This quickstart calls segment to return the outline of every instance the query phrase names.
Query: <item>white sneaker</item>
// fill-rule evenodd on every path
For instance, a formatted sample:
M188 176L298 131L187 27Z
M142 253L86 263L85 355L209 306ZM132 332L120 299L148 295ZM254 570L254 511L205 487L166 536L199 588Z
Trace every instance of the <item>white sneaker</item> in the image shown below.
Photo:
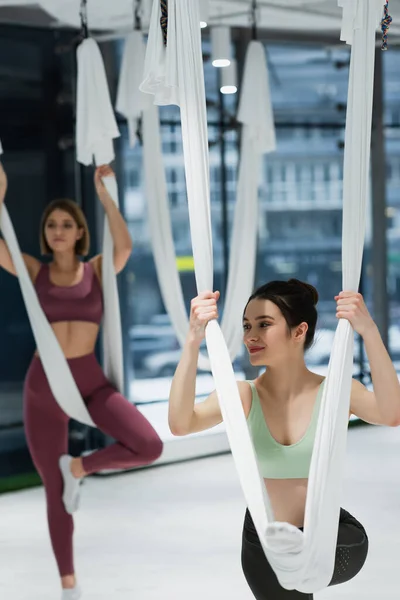
M73 476L70 469L70 465L72 460L72 457L68 455L62 455L59 460L59 465L63 478L64 485L63 494L63 500L66 512L69 514L73 514L79 507L80 495L80 487L83 479L78 479ZM71 596L71 600L75 600L75 596ZM65 597L69 599L69 596Z
M81 598L82 594L81 590L77 585L75 588L71 589L63 589L61 600L78 600Z

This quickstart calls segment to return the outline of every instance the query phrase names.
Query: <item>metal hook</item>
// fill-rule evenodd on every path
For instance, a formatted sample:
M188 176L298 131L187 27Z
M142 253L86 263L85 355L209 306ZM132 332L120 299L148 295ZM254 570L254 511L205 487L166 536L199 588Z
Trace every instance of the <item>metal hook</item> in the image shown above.
M141 10L142 6L142 0L134 0L133 5L134 25L134 29L137 30L142 30Z
M89 36L88 28L87 9L87 0L81 0L80 7L81 29L82 37L86 40Z

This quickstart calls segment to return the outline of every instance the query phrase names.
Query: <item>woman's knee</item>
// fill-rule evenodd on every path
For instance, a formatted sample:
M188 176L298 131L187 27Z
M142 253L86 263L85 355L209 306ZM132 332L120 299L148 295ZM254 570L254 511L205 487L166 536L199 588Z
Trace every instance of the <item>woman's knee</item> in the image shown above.
M334 573L330 586L340 584L348 581L354 578L362 569L367 559L369 547L369 543L367 534L363 526L353 517L349 514L349 518L339 524L339 531Z
M163 442L150 422L141 414L139 419L136 413L132 428L128 431L129 445L132 452L140 457L148 463L151 463L155 461L161 456L163 449Z
M163 450L163 443L161 439L158 435L154 429L153 431L142 440L140 451L139 449L140 454L149 461L149 463L156 461L161 455Z
M148 422L147 424L140 429L136 428L136 430L126 431L124 436L119 436L119 441L129 450L132 455L132 458L135 463L139 457L142 463L149 464L157 460L161 456L163 449L163 443L158 434Z

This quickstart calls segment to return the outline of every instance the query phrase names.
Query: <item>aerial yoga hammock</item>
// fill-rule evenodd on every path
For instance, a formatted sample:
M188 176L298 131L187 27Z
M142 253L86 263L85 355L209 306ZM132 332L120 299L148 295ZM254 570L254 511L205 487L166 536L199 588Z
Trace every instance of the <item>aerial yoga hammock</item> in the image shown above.
M232 236L226 299L221 327L232 361L236 358L242 345L241 332L237 325L241 318L242 310L253 289L255 275L258 223L258 193L263 155L276 149L276 142L265 52L261 42L252 41L247 49L241 95L237 119L242 125L240 161ZM118 89L116 109L127 118L131 146L135 145L140 118L143 147L143 160L146 200L153 253L161 294L179 342L183 348L189 324L180 278L177 270L164 164L161 149L161 140L158 107L151 102L152 97L139 91L145 60L145 46L142 33L139 28L126 37ZM198 365L202 370L210 370L209 358L200 353Z
M322 400L309 477L304 533L289 523L274 522L274 516L264 483L260 475L226 344L217 321L210 322L206 330L206 340L216 389L232 452L245 498L264 551L283 588L311 594L320 591L329 585L333 575L339 518L342 475L345 455L353 358L353 331L348 321L341 320L337 328ZM181 111L183 145L193 251L198 292L212 289L213 270L209 194L209 171L206 110L199 19L198 1L168 0L168 16L165 1L154 0L142 90L155 96L155 105L177 104ZM368 186L376 29L382 15L383 0L337 0L343 9L342 39L352 46L345 141L343 217L343 290L358 291L364 240L366 205Z
M112 138L119 137L119 133L110 101L104 66L98 46L92 39L85 39L78 48L77 131L77 160L86 165L91 164L94 156L97 165L108 164L114 157ZM60 407L70 417L86 425L95 426L84 403L57 339L40 305L37 295L26 268L7 209L3 206L1 212L1 228L15 266L25 305L39 353L51 390ZM111 383L122 393L124 385L121 325L118 292L113 260L113 243L107 219L105 218L103 244L103 262L102 271L104 303L103 336L104 371ZM118 205L118 191L115 179L108 177L103 180L114 202Z

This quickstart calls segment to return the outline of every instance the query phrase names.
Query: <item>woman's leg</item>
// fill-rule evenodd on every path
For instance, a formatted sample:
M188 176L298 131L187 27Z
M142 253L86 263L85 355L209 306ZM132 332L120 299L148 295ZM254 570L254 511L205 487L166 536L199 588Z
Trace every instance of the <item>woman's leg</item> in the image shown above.
M242 555L242 565L245 576L254 596L258 600L312 600L313 596L294 591L287 591L281 587L274 572L268 562L260 543L249 512L247 510L243 532ZM347 582L356 576L362 568L366 560L368 552L368 537L362 525L346 511L342 508L340 516L334 573L330 586L336 585Z
M58 406L50 391L42 368L38 360L34 359L27 376L24 394L24 422L28 446L35 466L43 482L46 496L48 523L51 541L55 557L64 588L73 588L75 584L73 556L73 518L66 513L62 499L63 485L61 473L59 469L59 457L68 451L68 419Z
M123 469L150 464L159 458L162 452L163 444L157 433L140 411L110 385L108 384L95 391L87 400L87 408L95 424L101 431L117 440L117 442L103 449L98 450L82 459L82 466L85 475L107 469Z
M338 534L338 538L334 574L330 586L337 585L348 581L355 577L363 567L367 557L369 544L367 535L363 526L351 515L343 509L341 509Z
M244 575L251 590L256 600L313 600L313 595L301 593L297 591L289 591L283 588L280 584L264 553L252 520L249 511L246 511L242 539L242 566Z

